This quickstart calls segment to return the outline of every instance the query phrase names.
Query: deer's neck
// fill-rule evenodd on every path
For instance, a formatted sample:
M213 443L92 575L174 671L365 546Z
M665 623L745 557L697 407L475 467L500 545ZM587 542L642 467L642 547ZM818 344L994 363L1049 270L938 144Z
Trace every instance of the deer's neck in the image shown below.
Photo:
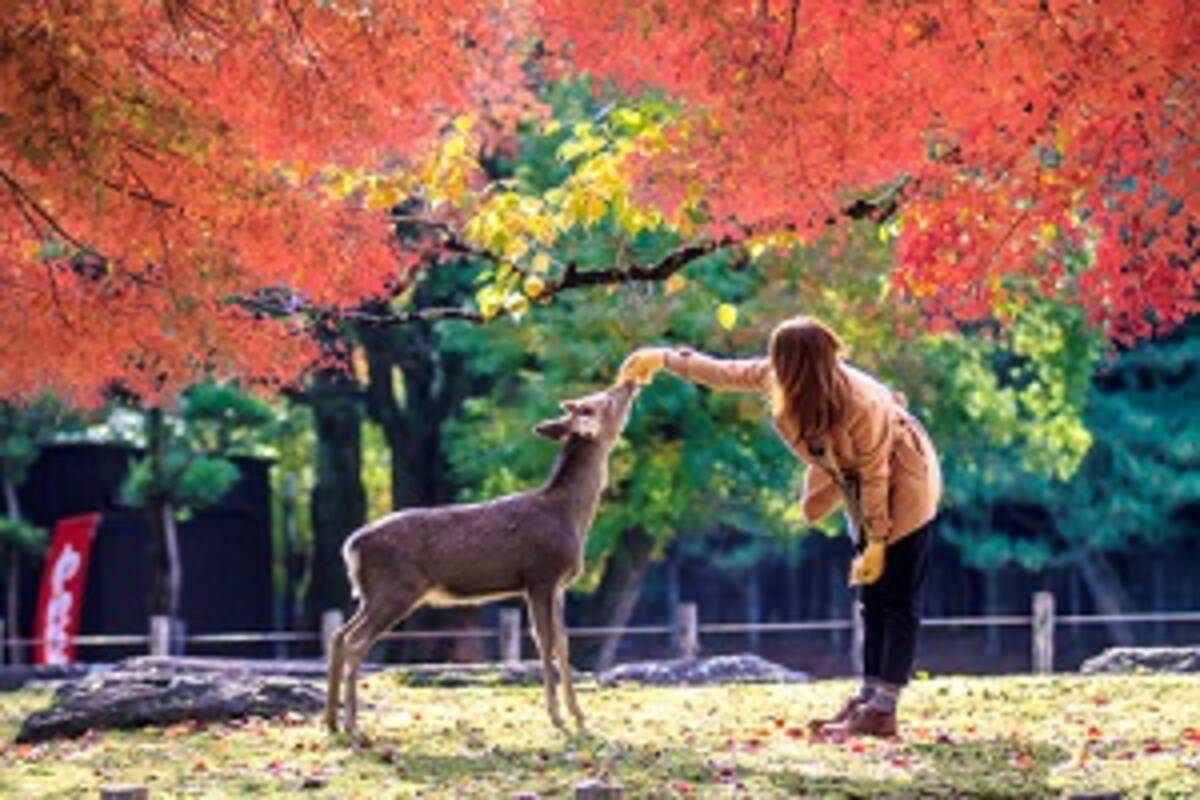
M607 463L608 449L597 442L573 437L567 441L560 453L544 488L545 493L563 498L580 535L585 534L590 527L602 492L607 482Z

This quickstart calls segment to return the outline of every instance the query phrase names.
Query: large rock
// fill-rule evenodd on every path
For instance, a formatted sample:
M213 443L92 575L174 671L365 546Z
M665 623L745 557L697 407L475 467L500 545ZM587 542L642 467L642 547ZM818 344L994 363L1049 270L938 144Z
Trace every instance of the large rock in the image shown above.
M182 667L167 659L135 659L118 665L111 670L66 683L59 688L50 707L33 713L26 718L17 736L17 742L33 742L77 736L94 729L134 728L175 723L187 720L213 721L252 716L274 716L287 712L312 713L324 707L324 692L312 684L289 678L257 674L244 670L217 670Z
M1123 673L1146 672L1181 673L1200 672L1200 646L1193 647L1120 647L1108 648L1099 655L1084 662L1080 669L1084 673Z
M602 673L596 678L602 686L626 682L650 685L715 685L739 683L797 683L809 681L807 674L789 669L755 655L743 654L691 659L624 663Z

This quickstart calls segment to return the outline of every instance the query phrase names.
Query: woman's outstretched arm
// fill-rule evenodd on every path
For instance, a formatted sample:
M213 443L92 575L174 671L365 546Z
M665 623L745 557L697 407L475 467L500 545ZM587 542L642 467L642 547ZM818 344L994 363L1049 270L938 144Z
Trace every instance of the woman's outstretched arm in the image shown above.
M663 348L656 347L638 349L627 358L621 369L621 379L630 379L645 383L649 383L660 369L665 369L686 380L723 391L753 391L763 393L769 392L772 374L769 362L766 357L734 359L720 359L700 353L689 348Z

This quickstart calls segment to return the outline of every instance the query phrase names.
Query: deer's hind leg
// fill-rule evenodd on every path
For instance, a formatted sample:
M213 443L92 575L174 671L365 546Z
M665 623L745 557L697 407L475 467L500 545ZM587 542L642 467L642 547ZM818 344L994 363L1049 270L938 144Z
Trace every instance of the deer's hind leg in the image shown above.
M554 726L561 729L565 727L561 714L555 683L554 666L554 656L557 643L553 610L555 586L530 588L527 594L527 603L533 626L534 638L540 655L547 711Z
M407 617L419 603L422 591L412 588L393 585L386 592L370 598L364 597L363 612L354 627L347 630L345 638L346 702L346 732L357 737L357 686L360 666L373 644L392 627Z
M360 603L359 607L351 618L336 631L332 638L330 645L329 661L327 666L328 678L325 712L325 723L330 733L336 733L338 729L338 713L342 680L344 676L345 646L347 632L362 620L364 605Z

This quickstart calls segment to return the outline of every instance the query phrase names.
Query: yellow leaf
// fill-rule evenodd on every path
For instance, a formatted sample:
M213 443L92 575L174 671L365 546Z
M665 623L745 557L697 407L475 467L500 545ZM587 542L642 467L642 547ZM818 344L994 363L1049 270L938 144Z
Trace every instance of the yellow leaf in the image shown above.
M524 295L517 293L511 293L505 298L504 307L509 313L518 318L527 313L530 307L529 300Z
M720 326L726 330L732 330L735 326L737 322L738 312L736 307L727 303L723 303L718 306L716 314L717 321Z
M535 272L544 273L550 269L552 263L549 255L544 252L539 252L531 259L531 267Z
M443 150L444 154L449 158L458 158L464 155L466 150L467 141L465 136L453 136L446 143Z
M402 198L399 189L392 183L378 183L371 186L366 199L367 207L371 210L387 210L398 204Z
M603 218L607 210L607 206L602 198L595 195L588 195L586 199L583 214L585 225L590 226L595 224Z
M545 290L545 283L543 279L536 275L529 275L524 282L524 291L529 297L535 299L541 296Z
M500 309L501 305L501 299L495 287L490 284L481 288L476 294L476 302L479 308L482 317L486 320L493 318Z
M687 283L687 279L680 274L677 273L670 276L666 281L664 285L665 293L671 295L683 289Z
M474 120L470 116L466 115L460 115L453 121L454 128L461 133L466 134L472 129Z

